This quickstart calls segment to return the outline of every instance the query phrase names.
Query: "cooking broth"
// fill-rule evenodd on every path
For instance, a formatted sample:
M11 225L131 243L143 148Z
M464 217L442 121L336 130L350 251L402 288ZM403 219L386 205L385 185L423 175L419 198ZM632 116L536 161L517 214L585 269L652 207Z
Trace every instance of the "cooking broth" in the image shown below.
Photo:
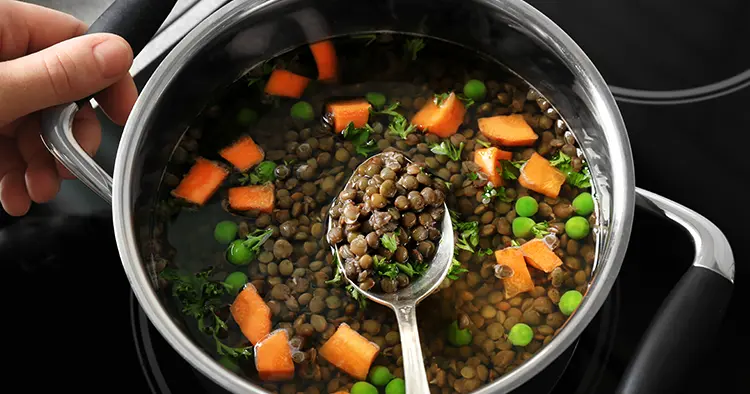
M322 74L308 45L257 66L230 87L194 121L171 158L179 171L165 174L163 188L174 191L199 158L218 164L209 171L229 173L205 203L194 204L172 196L159 205L153 250L167 270L161 277L197 340L226 367L275 393L331 393L350 390L354 383L372 378L355 378L321 354L321 349L343 323L379 348L372 366L385 366L393 377L404 378L396 318L389 309L365 300L346 287L326 241L328 208L356 167L374 153L397 149L431 174L431 189L442 193L453 218L456 240L454 268L439 290L421 303L418 310L425 365L432 392L468 393L517 367L550 342L586 292L596 258L596 214L588 169L567 126L547 100L500 65L466 49L440 41L391 33L334 39L337 81L317 81ZM270 316L270 331L286 329L293 363L293 378L284 367L260 379L247 333L263 331L241 330L230 307L245 277L266 305ZM423 106L442 106L448 99L465 108L456 133L442 138L429 131L441 129L440 118L424 131L407 127ZM374 108L365 125L338 134L326 105L346 100L368 100ZM250 136L263 153L262 161L243 173L220 151L236 144L241 135ZM285 70L309 79L299 99L266 94L274 70ZM376 265L359 264L364 254L386 265L391 261L380 235L360 253L348 257L347 268L374 279ZM421 224L417 212L408 221L396 211L392 219L399 225L389 233L408 238ZM419 275L401 268L376 278L404 287ZM518 127L519 118L532 129L536 140L524 142L523 132L503 134L507 127ZM540 194L549 175L563 183L556 198ZM367 235L351 227L341 234L345 243ZM266 185L269 189L247 189L229 199L231 187ZM501 151L482 151L490 161L474 160L477 151L494 147ZM486 123L480 133L478 119L500 117L498 123ZM257 247L233 246L249 236ZM259 152L245 146L242 160ZM270 189L274 208L265 203ZM291 80L280 89L295 90ZM367 180L382 186L372 173ZM403 263L417 263L410 254ZM554 176L544 165L557 168ZM505 116L518 114L513 123ZM400 115L408 122L398 125Z

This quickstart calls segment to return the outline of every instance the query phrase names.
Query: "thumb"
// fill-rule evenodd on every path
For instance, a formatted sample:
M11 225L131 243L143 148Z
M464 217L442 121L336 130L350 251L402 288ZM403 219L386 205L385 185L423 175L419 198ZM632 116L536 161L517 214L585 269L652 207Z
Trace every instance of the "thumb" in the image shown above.
M132 63L133 57L132 50L127 42L117 35L101 33L69 39L40 51L23 57L0 63L0 104L0 127L24 115L52 106L82 99L99 91L115 83L127 73Z

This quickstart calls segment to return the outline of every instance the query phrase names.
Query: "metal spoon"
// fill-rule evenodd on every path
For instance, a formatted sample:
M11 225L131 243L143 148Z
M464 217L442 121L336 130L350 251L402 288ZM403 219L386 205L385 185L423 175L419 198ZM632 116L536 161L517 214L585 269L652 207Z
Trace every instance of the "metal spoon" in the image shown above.
M419 337L418 326L416 316L416 305L429 295L443 282L451 268L454 249L454 241L452 224L447 206L443 203L445 211L441 225L441 237L435 254L431 261L426 272L407 286L394 293L374 293L362 290L358 285L344 275L348 283L370 300L389 307L396 313L400 336L406 387L406 392L410 394L429 394L429 389ZM400 154L400 152L385 152L373 156L364 161L353 173L357 175L359 167L369 162L372 157L393 154ZM339 272L345 272L342 260L337 258ZM329 211L328 229L332 227L332 219ZM335 246L331 244L332 253L337 257L337 251ZM405 155L406 161L411 162ZM351 179L346 182L348 186Z

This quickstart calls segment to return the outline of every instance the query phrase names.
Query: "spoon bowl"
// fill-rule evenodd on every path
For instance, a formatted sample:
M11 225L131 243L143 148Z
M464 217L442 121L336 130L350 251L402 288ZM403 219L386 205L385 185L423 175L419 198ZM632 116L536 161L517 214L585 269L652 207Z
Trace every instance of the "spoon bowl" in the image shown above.
M437 289L447 276L452 266L454 251L454 237L452 223L447 205L443 203L444 213L440 225L441 234L435 254L430 261L426 272L407 286L393 293L381 293L363 290L357 284L344 274L345 280L361 294L370 300L390 308L396 313L401 342L406 388L406 392L413 394L429 394L429 385L426 375L419 337L418 326L416 316L416 305ZM406 156L399 152L383 152L369 158L357 167L352 175L357 174L360 167L370 162L373 157L378 156L385 158L389 155L402 155L407 162L412 163ZM329 242L338 265L339 272L345 273L344 264L338 256L337 247ZM329 213L328 218L328 230L332 227L333 221ZM350 185L351 177L345 185ZM332 208L336 200L331 204Z

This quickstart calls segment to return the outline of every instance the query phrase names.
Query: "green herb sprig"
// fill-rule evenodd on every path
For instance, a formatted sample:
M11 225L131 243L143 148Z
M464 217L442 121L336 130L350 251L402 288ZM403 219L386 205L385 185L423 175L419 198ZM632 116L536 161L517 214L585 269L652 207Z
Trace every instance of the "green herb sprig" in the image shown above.
M439 155L444 155L448 156L451 160L455 161L459 161L461 158L461 154L464 146L464 142L461 142L458 148L448 141L444 141L439 144L434 144L429 148L434 154Z
M374 130L367 123L364 127L358 128L354 126L353 122L350 122L347 127L343 131L343 137L352 142L355 148L355 152L360 155L367 157L373 153L378 149L375 141L370 138L371 134Z
M584 160L583 166L580 172L574 171L571 162L571 157L562 152L558 152L550 162L551 165L557 168L566 175L566 182L572 186L579 188L591 188L591 178L589 169L587 164Z
M273 161L264 161L259 164L249 173L245 173L239 178L239 182L243 185L256 185L269 183L275 181L276 177L275 174L275 170L277 166Z
M234 358L244 358L249 359L253 356L252 347L232 347L225 344L218 338L219 331L228 329L226 323L220 319L217 313L222 304L222 297L229 294L229 288L222 282L210 279L213 273L213 266L192 275L182 274L171 268L165 269L159 276L172 284L172 294L178 301L182 307L181 312L188 316L196 319L199 331L212 336L216 344L216 350L218 354Z
M416 131L416 126L412 125L405 117L395 110L401 105L398 101L380 111L376 111L371 108L369 113L376 115L387 115L391 117L388 129L388 134L400 137L402 139L406 139L408 135Z
M415 61L417 58L418 52L424 49L425 45L424 40L420 38L416 38L412 39L407 39L404 44L404 56L405 60L410 61L408 60Z

